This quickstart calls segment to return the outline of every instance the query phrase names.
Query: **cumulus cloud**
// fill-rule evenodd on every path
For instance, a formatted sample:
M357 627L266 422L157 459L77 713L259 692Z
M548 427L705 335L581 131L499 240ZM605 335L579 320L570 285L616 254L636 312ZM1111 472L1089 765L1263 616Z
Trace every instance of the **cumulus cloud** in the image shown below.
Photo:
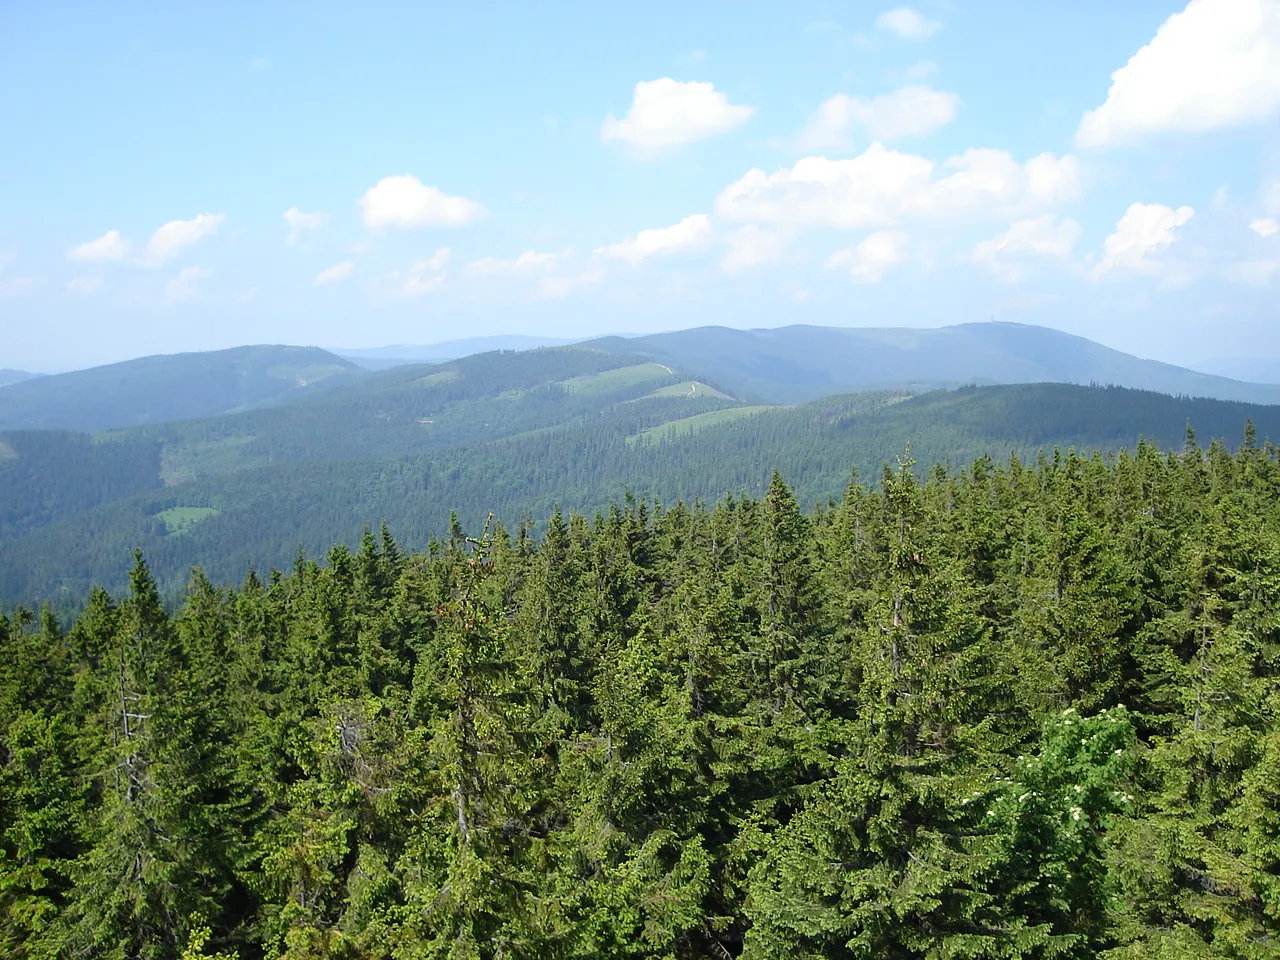
M1269 119L1280 112L1280 0L1191 0L1184 10L1171 16L1158 30L1154 38L1130 58L1127 64L1113 73L1111 86L1103 105L1084 114L1075 139L1080 147L1097 147L1128 143L1159 134L1200 132Z
M1044 153L1020 165L1005 151L973 148L938 165L923 157L894 151L876 142L856 157L836 160L820 156L807 157L771 175L756 167L725 188L716 200L716 213L726 219L792 226L821 226L849 229L889 227L905 219L974 214L1014 217L1075 198L1079 193L1078 160Z
M354 273L355 265L353 261L341 261L319 272L314 281L315 286L322 286L350 278Z
M595 250L597 254L627 261L635 267L651 256L662 252L700 249L709 241L714 232L708 216L704 214L687 216L672 226L642 230L633 238Z
M189 266L182 269L177 276L166 284L165 291L165 299L171 303L184 302L198 299L202 293L200 282L213 275L213 271L208 269L196 266Z
M912 85L869 100L840 93L823 102L798 139L798 147L804 150L847 147L851 128L858 127L875 141L890 141L929 133L951 122L955 117L959 103L957 94L935 90L927 86Z
M124 259L131 247L131 243L116 230L109 230L102 237L71 247L67 253L67 259L72 261L89 262L101 262L118 261Z
M776 261L784 254L790 238L783 232L764 230L752 223L733 231L728 237L730 250L720 261L721 266L726 272L735 273L756 265Z
M451 248L443 247L436 250L431 257L413 262L405 272L393 272L392 279L398 283L401 292L410 295L417 295L431 291L441 286L447 277L446 269L452 255Z
M283 212L283 217L289 229L287 244L291 246L295 244L299 235L305 231L314 231L325 225L329 219L328 215L323 213L304 213L298 207L294 206Z
M1280 231L1280 225L1275 218L1258 218L1251 221L1249 224L1250 229L1260 236L1265 238L1273 235Z
M1189 205L1175 209L1159 204L1136 203L1131 204L1117 223L1115 230L1104 242L1103 257L1094 269L1095 278L1118 269L1147 273L1159 272L1161 265L1159 261L1149 259L1149 255L1173 244L1177 238L1176 231L1192 219L1195 211Z
M467 265L467 272L476 276L485 276L542 272L553 268L567 255L529 250L512 259L507 260L491 257L487 257L474 261Z
M939 22L930 20L913 8L901 7L884 11L877 17L876 24L877 29L894 34L902 39L912 41L924 41L933 36L942 26Z
M1080 225L1069 217L1057 222L1052 214L1015 221L1006 231L975 245L970 256L974 261L985 264L999 277L1008 282L1017 282L1025 278L1025 266L1018 261L1032 254L1064 259L1069 256L1082 231Z
M826 268L846 268L852 278L859 282L868 283L878 282L886 273L906 260L909 242L907 235L901 231L885 230L872 233L855 247L840 250L832 254L826 263Z
M627 114L620 121L609 115L604 122L601 136L604 141L624 141L644 150L653 151L688 143L723 133L747 121L755 111L755 107L730 104L725 95L708 82L680 82L667 77L656 80L639 82L635 85L632 104Z
M402 227L414 227L431 225L448 226L464 226L484 217L488 213L481 204L464 197L447 195L435 187L424 185L417 177L406 174L385 177L367 191L360 200L365 225L372 229L391 226Z
M155 266L168 262L177 256L185 249L214 234L225 220L225 216L220 214L200 214L189 220L177 220L168 222L156 230L149 239L143 257L143 262L148 265Z

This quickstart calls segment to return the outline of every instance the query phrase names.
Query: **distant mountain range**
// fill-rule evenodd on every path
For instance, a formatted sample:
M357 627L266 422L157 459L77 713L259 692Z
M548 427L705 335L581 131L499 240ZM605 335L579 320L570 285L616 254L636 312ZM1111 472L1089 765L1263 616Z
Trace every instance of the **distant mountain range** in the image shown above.
M491 352L440 365L407 366L380 373L334 376L329 390L297 393L238 413L129 427L95 435L50 430L0 431L0 602L79 603L92 583L120 589L134 548L142 549L168 594L178 592L197 563L221 584L292 563L299 549L319 557L335 542L356 543L362 529L386 521L395 535L414 550L448 531L451 510L472 531L492 512L513 531L524 521L539 525L558 504L566 511L595 512L630 492L667 503L762 492L774 467L783 472L804 504L824 502L844 489L852 467L871 483L909 450L923 472L938 461L961 469L984 455L1029 458L1058 449L1115 451L1144 437L1165 447L1180 447L1189 421L1203 442L1220 437L1237 444L1252 419L1259 442L1280 437L1280 406L1178 398L1146 391L1053 384L986 386L918 394L891 390L827 398L797 406L772 405L735 396L731 388L669 362L579 345L520 352Z
M581 340L519 335L500 335L459 339L424 345L393 345L374 348L358 349L333 348L332 352L369 369L379 370L410 363L440 363L486 352L502 350L524 350L547 346L567 345Z
M1280 404L1280 385L1247 382L1135 357L1083 338L1047 328L1009 323L975 323L932 329L793 326L751 330L711 327L632 337L609 337L577 342L577 347L633 361L652 361L719 388L737 399L768 404L802 403L833 395L886 389L913 392L960 386L1045 382L1112 385L1176 395L1268 404ZM91 431L207 416L285 402L370 377L373 371L414 363L443 363L492 351L563 349L567 341L527 336L466 338L422 347L392 346L338 354L313 347L260 346L153 357L14 383L0 391L0 430L56 428Z
M13 369L6 369L0 368L0 387L3 387L18 383L38 377L40 375L25 371Z
M286 346L247 346L227 350L154 356L67 373L29 378L0 390L0 430L61 429L92 431L212 415L272 403L325 389L344 377L358 376L361 371L351 362L317 348Z
M702 373L724 387L773 402L798 403L836 394L877 389L929 389L970 384L997 384L1047 382L1114 385L1171 394L1258 403L1280 403L1280 386L1242 382L1126 354L1081 337L1038 326L986 322L931 329L901 328L838 328L803 326L748 330L708 327L627 339L611 338L587 342L601 349L637 352Z
M1272 357L1231 357L1211 359L1199 361L1192 365L1194 369L1208 374L1246 381L1273 384L1280 383L1280 358Z

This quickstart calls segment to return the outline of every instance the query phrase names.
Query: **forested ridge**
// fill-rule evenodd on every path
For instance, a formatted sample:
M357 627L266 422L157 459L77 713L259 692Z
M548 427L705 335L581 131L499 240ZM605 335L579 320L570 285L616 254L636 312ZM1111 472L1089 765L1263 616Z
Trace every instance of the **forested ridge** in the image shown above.
M1237 453L1219 444L1164 453L1148 442L1112 459L1066 455L922 471L909 460L808 514L777 474L760 500L734 496L712 508L629 499L593 517L552 515L539 537L528 526L454 528L420 554L404 552L388 532L225 590L196 571L180 607L168 611L141 556L122 597L95 590L73 623L18 609L0 623L0 954L16 957L353 957L1268 958L1280 951L1280 458L1249 431Z
M356 547L362 526L387 521L401 541L417 549L446 532L451 509L473 530L491 511L512 530L524 519L546 520L555 505L589 514L632 491L664 502L716 500L728 493L763 496L774 467L785 473L804 509L842 493L851 465L871 479L910 442L919 460L965 466L984 453L1032 459L1057 448L1109 454L1144 437L1166 446L1180 445L1189 419L1202 436L1238 442L1246 419L1254 420L1259 438L1280 437L1280 407L1175 397L1127 389L1038 384L970 388L912 396L891 392L835 397L798 407L768 409L668 439L645 440L645 431L667 422L679 425L706 411L734 411L734 402L708 396L647 395L654 386L680 377L663 372L661 380L620 385L607 379L626 372L613 357L565 350L537 363L522 353L485 358L423 375L423 368L388 373L346 396L342 388L293 407L58 441L59 434L1 433L22 456L0 462L0 603L51 601L65 614L79 609L93 584L124 589L132 549L142 547L165 598L180 594L191 566L201 563L215 583L237 582L249 568L287 567L299 549L317 556L337 541ZM108 503L102 480L130 450L139 458L135 489ZM597 389L575 393L536 378L575 372ZM204 519L181 528L165 522L172 511L202 510ZM193 471L197 477L160 486L155 445L162 471Z

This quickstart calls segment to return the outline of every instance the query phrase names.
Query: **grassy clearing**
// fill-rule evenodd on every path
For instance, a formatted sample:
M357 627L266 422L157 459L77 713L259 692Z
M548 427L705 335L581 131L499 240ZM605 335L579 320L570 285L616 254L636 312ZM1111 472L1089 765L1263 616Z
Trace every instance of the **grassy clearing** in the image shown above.
M185 533L193 525L219 513L215 508L201 507L180 506L167 509L156 515L164 524L168 535L173 536Z
M277 364L267 368L266 373L268 377L290 382L297 386L305 386L338 375L348 372L345 366L337 364Z
M627 444L652 443L687 436L702 430L745 417L780 408L776 406L765 406L761 405L728 408L695 415L687 418L669 422L628 437Z
M418 386L434 386L458 380L461 375L455 370L445 370L422 377L414 381L414 384Z
M703 383L696 381L686 381L663 387L647 395L644 399L651 397L678 397L700 399L713 399L734 400L730 396Z
M18 459L18 454L10 445L3 441L0 441L0 461Z
M577 377L559 382L571 393L588 395L609 393L660 380L668 379L673 375L671 370L664 365L650 362L606 371L598 374Z

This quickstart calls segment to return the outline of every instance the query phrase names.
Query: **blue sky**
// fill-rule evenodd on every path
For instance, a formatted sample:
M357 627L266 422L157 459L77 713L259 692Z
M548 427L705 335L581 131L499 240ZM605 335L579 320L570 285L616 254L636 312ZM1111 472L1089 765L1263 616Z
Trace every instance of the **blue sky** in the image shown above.
M1000 2L603 4L46 4L17 0L0 13L0 367L55 371L151 353L269 342L365 347L508 332L568 336L724 324L938 325L993 318L1051 325L1147 356L1183 363L1224 356L1280 356L1280 0L1034 4Z

